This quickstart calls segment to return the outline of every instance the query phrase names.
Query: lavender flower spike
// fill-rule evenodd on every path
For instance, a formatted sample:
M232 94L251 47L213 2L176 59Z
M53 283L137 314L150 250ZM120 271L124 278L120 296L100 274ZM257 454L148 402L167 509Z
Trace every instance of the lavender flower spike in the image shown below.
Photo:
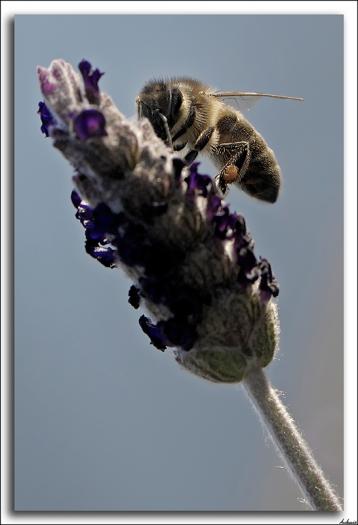
M275 392L267 382L262 369L270 363L278 348L279 326L276 306L272 298L278 295L278 286L267 260L255 257L254 244L242 216L231 212L228 206L217 194L211 178L199 173L197 163L187 168L155 134L149 122L145 119L136 124L125 119L107 95L99 90L98 83L101 73L85 60L80 63L82 78L64 60L54 60L48 69L39 67L38 75L46 106L43 125L48 125L48 114L55 116L48 130L54 144L76 169L73 181L76 188L71 197L78 219L85 229L87 253L109 268L121 267L133 282L129 292L129 302L136 309L144 306L153 319L141 314L139 324L154 346L162 351L172 346L177 361L186 369L213 382L236 383L242 381L277 445L314 509L336 511L341 509L340 504Z
M278 343L278 320L276 307L271 298L279 292L268 263L257 259L253 251L253 242L247 231L243 217L231 212L224 201L218 197L211 178L199 173L197 163L188 168L166 148L154 133L148 121L144 120L137 124L129 123L120 113L106 94L98 92L96 98L88 87L88 72L93 70L87 61L80 63L82 75L85 63L85 84L70 65L61 60L54 60L49 69L39 68L39 78L46 104L63 124L62 133L53 136L54 144L72 164L77 173L73 178L77 193L71 197L77 211L76 215L86 229L86 251L106 267L120 267L134 280L135 288L131 288L130 301L134 307L145 306L152 319L142 314L139 325L160 351L172 346L178 362L190 371L214 382L239 382L252 367L265 366L272 360Z

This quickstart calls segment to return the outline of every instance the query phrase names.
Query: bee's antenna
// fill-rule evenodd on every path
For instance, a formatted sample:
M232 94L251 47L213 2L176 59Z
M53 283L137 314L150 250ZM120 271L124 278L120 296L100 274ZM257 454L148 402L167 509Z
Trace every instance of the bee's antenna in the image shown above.
M138 119L141 120L142 116L142 101L139 96L138 98L137 96L136 101L136 103L138 107Z
M213 92L207 93L207 95L219 98L232 97L267 97L271 98L280 99L300 101L304 101L304 97L299 97L279 95L269 93L253 92L231 91L223 91L221 92Z

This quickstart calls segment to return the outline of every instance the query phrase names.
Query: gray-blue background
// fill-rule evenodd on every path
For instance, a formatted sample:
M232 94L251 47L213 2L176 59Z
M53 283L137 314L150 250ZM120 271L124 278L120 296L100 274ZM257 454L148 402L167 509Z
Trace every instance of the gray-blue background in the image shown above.
M119 271L106 269L84 253L83 232L70 203L71 168L40 133L36 109L40 96L35 73L36 64L47 66L52 59L61 57L76 65L84 56L106 73L100 82L126 115L134 115L134 99L144 82L153 76L190 75L223 90L257 90L305 97L305 103L263 100L248 115L277 154L284 176L283 190L277 205L265 205L233 190L228 200L243 214L256 241L256 254L269 258L280 283L281 351L267 371L277 388L285 392L285 400L330 479L342 495L343 461L342 427L343 407L342 381L343 377L343 123L343 17L331 16L176 16L17 16L15 24L15 442L15 508L23 510L305 510L298 488L283 469L241 387L213 385L181 371L169 353L156 352L138 326L138 313L127 304L128 281ZM205 162L206 171L215 175L214 168Z

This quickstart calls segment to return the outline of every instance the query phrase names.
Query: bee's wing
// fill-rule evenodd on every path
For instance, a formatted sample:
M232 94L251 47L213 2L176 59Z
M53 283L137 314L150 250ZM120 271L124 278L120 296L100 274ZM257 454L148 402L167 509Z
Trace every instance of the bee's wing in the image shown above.
M227 96L221 98L225 98L225 102L230 105L235 107L244 113L249 111L263 98L260 96L255 97L249 96ZM219 98L221 97L216 97Z
M208 95L213 97L227 99L233 102L238 105L239 109L246 110L250 109L260 100L264 97L278 99L301 101L305 100L301 97L294 97L290 96L278 95L267 93L253 92L231 91L223 91L221 92L215 92L207 93Z

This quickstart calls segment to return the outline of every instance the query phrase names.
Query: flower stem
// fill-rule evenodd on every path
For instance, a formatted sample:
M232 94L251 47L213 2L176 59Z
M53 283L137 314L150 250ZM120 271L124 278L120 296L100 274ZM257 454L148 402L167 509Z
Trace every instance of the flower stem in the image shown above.
M255 368L244 378L243 383L249 396L261 420L294 478L298 483L312 509L318 511L330 511L337 512L342 510L339 500L312 455L307 444L300 433L277 393L261 368Z

